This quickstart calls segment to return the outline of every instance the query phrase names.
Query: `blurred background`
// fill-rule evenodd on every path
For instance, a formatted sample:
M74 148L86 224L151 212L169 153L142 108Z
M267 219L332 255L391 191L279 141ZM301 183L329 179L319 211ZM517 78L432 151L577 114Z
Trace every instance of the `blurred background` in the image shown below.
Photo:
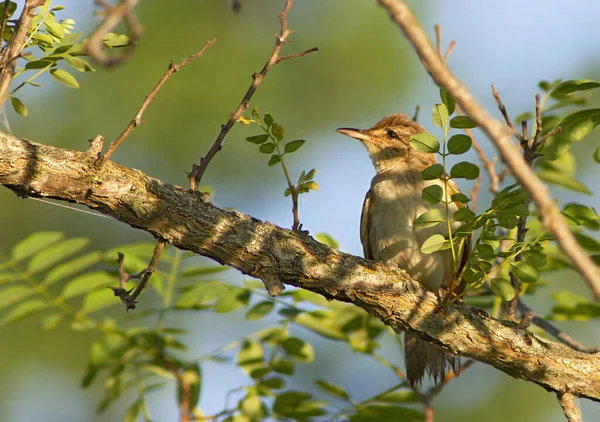
M145 33L132 59L120 68L76 75L82 88L71 90L46 77L43 88L24 90L21 98L29 108L29 117L23 118L8 110L8 120L14 135L65 148L84 150L88 139L100 133L110 142L122 131L172 59L177 62L200 49L210 37L218 40L202 57L169 79L144 116L145 123L133 132L112 158L117 162L141 170L168 183L187 186L186 174L206 151L249 86L252 72L260 69L271 52L284 0L243 0L241 14L233 14L228 0L181 0L174 2L146 0L137 9ZM289 25L295 32L283 53L295 53L318 45L320 52L284 62L273 68L250 103L264 113L270 111L286 129L286 139L306 139L306 146L287 160L292 174L315 167L320 190L301 197L300 218L306 230L331 234L346 252L361 255L358 228L362 200L374 172L363 146L334 132L341 126L368 127L385 115L398 112L414 113L416 104L421 106L420 122L431 130L430 111L439 93L399 30L374 0L297 0L289 15ZM600 4L593 0L579 0L576 7L564 0L483 2L472 0L409 2L425 28L433 35L433 24L441 24L445 47L452 39L458 42L448 64L488 110L496 110L489 84L494 83L512 116L532 110L539 79L599 79ZM84 391L79 386L94 335L74 332L61 326L50 332L39 331L34 318L0 329L2 341L0 368L0 421L120 421L129 399L122 400L101 416L93 411L101 396L101 382ZM554 396L534 385L513 379L479 363L445 389L435 402L436 421L544 421L562 421L564 417ZM265 157L243 138L258 133L255 127L236 125L202 180L214 190L213 200L219 207L229 207L284 227L291 227L290 201L282 196L285 184L279 168L267 166ZM72 235L89 237L94 248L106 248L128 242L152 240L150 236L111 220L19 198L5 188L0 191L2 237L0 247L5 252L26 235L39 230L60 230ZM346 348L304 332L300 334L314 343L316 363L302 367L296 378L298 388L310 389L317 374L345 387L358 401L397 382L382 366L362 360ZM204 313L177 321L192 331L186 340L191 347L190 354L194 357L258 329L271 321L247 323L239 312L218 317ZM204 368L204 391L200 405L208 414L222 409L226 390L246 380L235 366L207 364ZM596 134L573 148L579 160L578 176L597 197L586 197L558 189L553 191L561 203L576 200L599 207L591 151L598 145ZM556 289L567 288L588 295L584 283L570 272L558 272L530 305L543 314L550 308L549 293ZM77 30L88 34L95 25L93 0L63 0L58 18L75 18ZM168 389L155 394L150 407L156 421L175 420L174 392ZM600 344L600 334L594 322L560 324L586 345ZM600 406L584 400L582 407L585 420L600 420ZM400 364L400 355L392 341L383 354ZM491 200L484 187L478 200L481 208ZM481 133L478 139L490 156L496 155ZM229 278L242 281L242 277L229 270ZM123 314L120 305L112 308L115 315Z

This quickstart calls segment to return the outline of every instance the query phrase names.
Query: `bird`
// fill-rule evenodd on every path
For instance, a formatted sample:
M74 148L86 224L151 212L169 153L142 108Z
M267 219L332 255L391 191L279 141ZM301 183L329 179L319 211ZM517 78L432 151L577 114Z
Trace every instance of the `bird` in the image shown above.
M444 288L452 290L455 280L452 252L448 249L430 254L421 253L421 246L431 235L438 234L448 237L448 224L440 224L428 228L418 229L413 226L413 221L422 214L434 208L439 208L445 215L446 204L442 202L430 206L422 200L422 189L435 184L441 187L450 214L467 205L450 200L452 195L461 192L455 182L446 175L446 183L443 179L421 180L421 170L438 163L436 154L426 153L413 148L410 143L411 135L427 131L406 114L393 114L385 117L368 129L338 128L338 133L357 139L365 146L377 173L372 179L370 188L364 199L360 224L360 237L365 258L401 268L428 290L438 295ZM431 343L405 333L404 348L407 384L412 387L421 383L427 373L437 385L445 378L447 372L451 370L458 375L460 362L456 356ZM463 244L460 270L465 263L469 243L469 239ZM451 228L453 232L461 225L453 221ZM461 284L454 291L455 295L465 284ZM447 295L452 295L452 291L445 290Z

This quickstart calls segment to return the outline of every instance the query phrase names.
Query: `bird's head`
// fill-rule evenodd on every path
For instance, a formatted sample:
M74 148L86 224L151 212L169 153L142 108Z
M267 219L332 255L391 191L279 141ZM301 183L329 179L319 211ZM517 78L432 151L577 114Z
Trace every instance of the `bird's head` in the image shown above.
M410 146L410 137L417 133L426 131L423 127L409 118L407 114L393 114L385 117L368 129L338 128L337 132L359 140L364 144L378 173L393 170L402 170L410 169L419 171L437 162L435 155L416 151Z

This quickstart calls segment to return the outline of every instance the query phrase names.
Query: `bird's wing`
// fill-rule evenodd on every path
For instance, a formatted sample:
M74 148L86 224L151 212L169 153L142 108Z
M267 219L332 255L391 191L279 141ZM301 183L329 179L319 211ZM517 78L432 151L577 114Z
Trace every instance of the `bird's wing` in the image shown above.
M364 200L363 205L360 224L360 237L363 248L364 257L367 259L374 259L370 246L369 237L371 221L370 220L370 209L372 192L373 191L369 190L366 195Z

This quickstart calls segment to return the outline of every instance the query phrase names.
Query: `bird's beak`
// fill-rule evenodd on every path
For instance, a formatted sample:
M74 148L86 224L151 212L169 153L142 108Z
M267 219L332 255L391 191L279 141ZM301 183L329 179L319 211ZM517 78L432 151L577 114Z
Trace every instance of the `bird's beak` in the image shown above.
M339 128L335 130L341 134L354 138L361 141L372 141L371 135L370 137L365 130L358 129L352 128Z

